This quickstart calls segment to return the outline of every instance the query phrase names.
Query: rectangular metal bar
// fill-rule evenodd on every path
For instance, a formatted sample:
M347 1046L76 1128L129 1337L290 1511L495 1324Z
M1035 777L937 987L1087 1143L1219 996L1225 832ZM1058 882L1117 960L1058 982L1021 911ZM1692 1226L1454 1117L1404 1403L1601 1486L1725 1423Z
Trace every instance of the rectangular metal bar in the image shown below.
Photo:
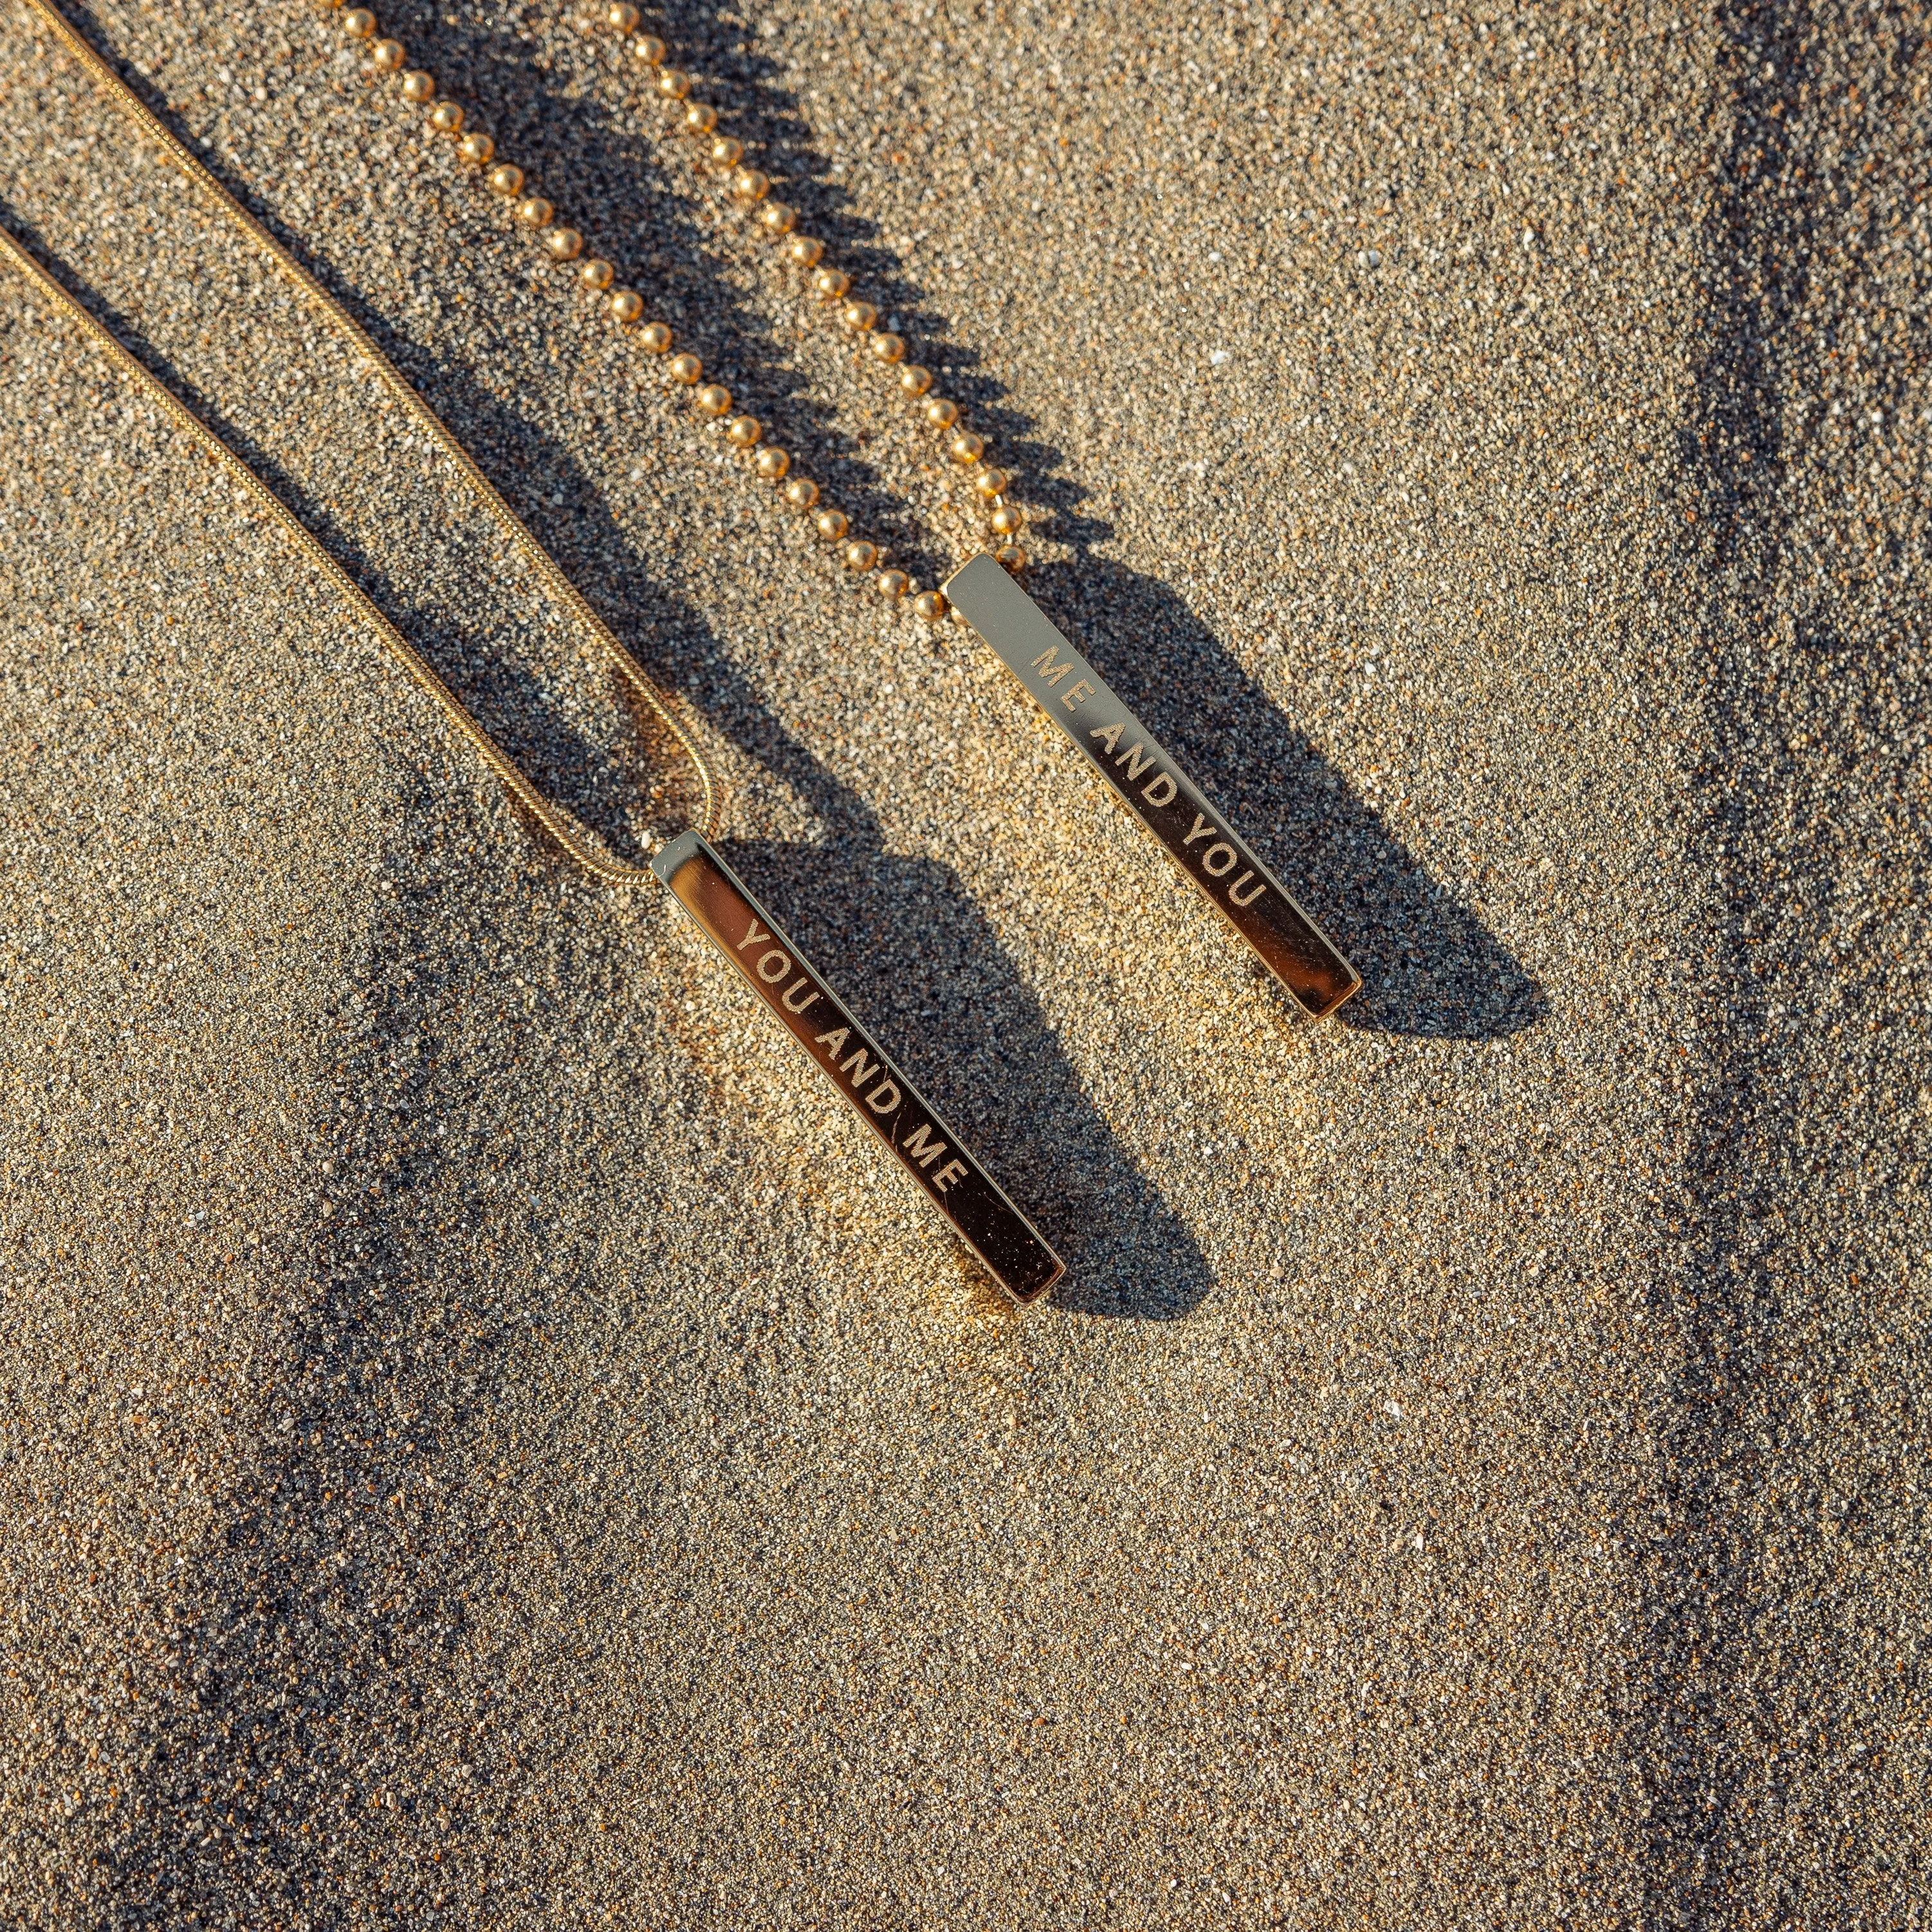
M1012 672L1043 712L1064 732L1186 874L1311 1016L1322 1018L1341 1006L1362 984L1350 963L1158 745L1153 736L996 560L982 554L965 565L943 586L946 596Z
M652 861L652 868L766 1006L796 1040L1005 1290L1018 1301L1030 1302L1046 1292L1064 1271L1062 1262L939 1116L851 1016L708 842L694 830L671 842Z

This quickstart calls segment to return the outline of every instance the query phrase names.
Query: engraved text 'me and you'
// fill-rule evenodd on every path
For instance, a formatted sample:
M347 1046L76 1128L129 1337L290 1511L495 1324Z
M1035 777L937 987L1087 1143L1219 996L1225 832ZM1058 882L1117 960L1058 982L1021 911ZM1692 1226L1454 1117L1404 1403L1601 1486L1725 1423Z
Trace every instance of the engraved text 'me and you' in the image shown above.
M945 595L1178 866L1312 1017L1334 1012L1362 983L1350 963L1186 777L1130 710L994 558L982 554L966 565L944 585Z
M779 1020L1007 1292L1022 1303L1044 1294L1064 1271L1061 1262L940 1117L834 996L788 939L705 840L693 831L670 842L652 862L655 872L771 1012Z

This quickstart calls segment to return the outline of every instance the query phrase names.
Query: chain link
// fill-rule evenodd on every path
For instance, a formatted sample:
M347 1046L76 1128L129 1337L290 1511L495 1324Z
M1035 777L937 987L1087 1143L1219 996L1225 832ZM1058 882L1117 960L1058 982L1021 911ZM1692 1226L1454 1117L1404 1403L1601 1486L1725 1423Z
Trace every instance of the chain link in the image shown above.
M664 694L522 522L461 445L353 317L228 193L47 0L25 0L124 115L160 148L202 199L248 236L370 367L385 388L456 466L553 596L594 637L624 683L670 734L693 766L701 795L698 827L707 838L716 836L722 809L722 788L708 758ZM575 862L599 879L627 886L654 877L646 866L632 866L604 854L578 819L541 794L322 544L237 454L11 236L0 227L0 252L22 275L94 338L112 361L143 386L176 424L224 468L381 635L386 644L515 799Z

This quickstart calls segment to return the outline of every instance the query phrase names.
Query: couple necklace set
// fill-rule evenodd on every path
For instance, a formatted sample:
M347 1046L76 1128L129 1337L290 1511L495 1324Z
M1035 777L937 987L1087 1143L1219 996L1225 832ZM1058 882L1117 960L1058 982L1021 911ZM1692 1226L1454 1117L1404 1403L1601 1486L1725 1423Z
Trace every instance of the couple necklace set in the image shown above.
M574 11L578 27L615 41L624 64L746 218L746 226L856 343L860 356L917 412L986 513L986 543L939 588L922 590L850 524L686 349L531 182L364 8L322 0L323 9L431 142L447 143L454 168L500 202L562 278L626 334L668 388L685 393L758 484L772 488L872 592L929 622L962 622L994 652L1028 697L1311 1017L1332 1013L1361 983L1352 966L1016 580L1024 519L1010 474L989 460L986 445L862 299L731 137L631 4L599 4ZM638 866L611 856L566 809L538 791L326 548L244 462L3 228L0 255L74 322L260 506L384 644L520 805L578 866L613 886L661 881L1009 1294L1024 1303L1045 1294L1064 1270L1054 1250L809 963L716 850L722 788L698 738L453 436L358 322L235 199L49 0L24 0L127 119L153 142L220 218L241 230L338 334L462 477L553 598L599 646L623 686L657 719L693 769L697 822Z

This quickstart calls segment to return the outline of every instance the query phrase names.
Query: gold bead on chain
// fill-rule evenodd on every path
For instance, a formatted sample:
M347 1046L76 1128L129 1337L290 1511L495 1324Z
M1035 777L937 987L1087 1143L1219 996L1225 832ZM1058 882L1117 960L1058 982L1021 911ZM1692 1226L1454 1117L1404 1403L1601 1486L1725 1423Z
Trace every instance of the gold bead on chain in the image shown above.
M914 400L927 397L933 380L930 370L904 362L908 346L896 332L868 334L878 317L876 308L861 301L847 301L851 279L842 272L821 266L824 244L817 238L796 233L796 211L764 198L771 184L757 170L740 167L730 177L730 191L736 200L763 203L756 218L759 228L782 242L781 259L812 272L808 287L822 303L841 304L839 315L844 328L863 338L867 356L896 374L902 394ZM683 128L710 136L708 151L713 161L730 168L745 152L741 142L716 135L719 112L712 104L687 102L679 119ZM988 501L990 528L995 536L1011 533L1022 522L1019 509L1008 500L1012 479L1007 475L1001 490L978 492ZM664 43L653 35L640 34L629 44L633 59L648 68L659 68L669 54ZM959 410L950 403L934 398L925 412L928 426L944 431L958 424ZM949 445L949 454L962 464L977 462L985 448L983 438L963 434ZM586 32L603 26L623 34L614 10L583 18ZM1024 561L1016 547L1004 544L997 554L1014 569ZM679 72L676 98L687 100L689 78ZM973 446L970 455L959 453L966 445Z
M770 197L770 180L760 170L743 164L743 143L716 133L719 115L710 104L690 100L691 77L664 64L669 50L656 36L638 33L638 9L626 3L581 8L575 22L586 33L607 30L628 36L630 57L652 74L656 92L679 106L678 125L706 140L708 159L725 173L731 198L754 209L757 227L781 244L781 259L808 272L811 292L837 312L844 329L862 342L866 357L890 370L902 394L922 404L927 424L941 431L955 429L960 418L956 404L928 396L933 378L927 369L905 362L906 341L891 329L874 332L879 314L875 305L849 296L850 277L821 265L824 243L796 232L796 211ZM458 160L480 170L487 189L512 204L514 220L535 233L544 254L560 264L575 262L578 285L602 297L613 320L627 328L643 321L644 298L631 290L613 289L614 266L598 257L581 260L585 240L580 231L556 220L554 206L542 195L525 194L526 176L514 164L496 161L491 136L465 128L466 111L455 102L436 100L436 82L427 71L405 69L406 50L394 38L380 38L374 10L356 7L342 12L341 29L350 40L370 42L370 64L378 74L400 74L400 92L413 105L434 103L427 118L430 131L454 140ZM812 512L814 530L824 541L843 544L842 561L853 572L872 572L884 557L878 544L849 537L849 519L820 502L818 484L790 475L790 454L765 442L758 420L740 414L724 427L730 445L750 452L754 475L783 487L781 499L791 508ZM696 409L715 420L728 416L734 399L723 384L701 384L702 361L688 351L670 357L664 368L672 382L692 388ZM881 597L896 602L910 595L910 606L923 620L938 621L949 609L942 592L919 590L904 572L886 567L872 580ZM1011 478L989 465L975 473L975 490L991 503L990 527L996 537L1012 535L1022 526L1018 510L1004 499ZM985 440L962 429L949 440L947 454L963 466L980 462ZM674 337L667 324L650 321L636 329L639 346L654 356L670 351ZM1025 561L1017 547L1005 543L994 554L1011 569Z

